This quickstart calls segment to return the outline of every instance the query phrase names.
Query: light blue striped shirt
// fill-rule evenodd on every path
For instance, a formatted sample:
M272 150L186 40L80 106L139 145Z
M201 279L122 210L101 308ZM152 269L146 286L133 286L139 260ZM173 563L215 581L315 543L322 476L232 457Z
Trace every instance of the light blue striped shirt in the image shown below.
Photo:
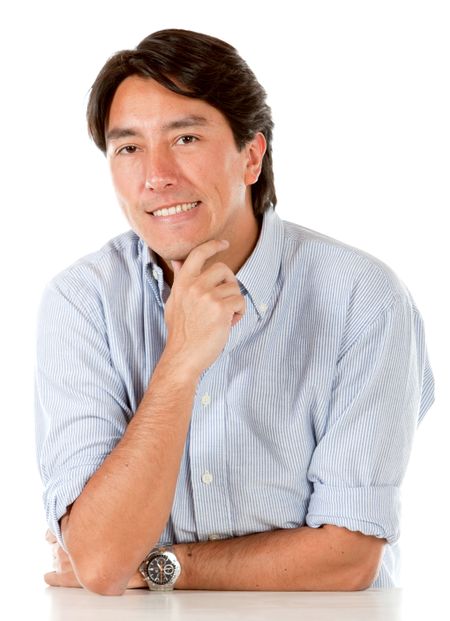
M246 300L246 314L234 328L220 357L200 376L171 515L160 541L184 542L240 536L262 531L332 524L387 539L382 566L374 587L396 586L400 504L399 493L417 425L433 402L433 380L427 359L422 320L408 291L391 270L375 258L335 240L279 218L272 209L264 215L260 236L254 251L236 275ZM44 293L38 324L36 390L38 458L44 486L44 501L49 528L62 540L57 522L123 435L127 425L136 410L165 345L164 303L171 292L153 253L131 230L109 242L103 249L79 261L53 279Z

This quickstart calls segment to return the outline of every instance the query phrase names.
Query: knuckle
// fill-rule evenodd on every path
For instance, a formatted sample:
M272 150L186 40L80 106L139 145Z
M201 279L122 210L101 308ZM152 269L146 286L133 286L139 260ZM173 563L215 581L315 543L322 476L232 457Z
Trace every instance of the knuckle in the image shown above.
M213 289L212 289L205 291L203 294L203 298L206 302L210 304L213 304L218 301L217 300L215 292Z
M234 273L229 267L228 265L222 262L219 262L214 265L217 266L217 270L220 275L223 275L224 279L226 277L231 281L237 285L238 285L238 282L236 277Z
M223 262L219 261L215 263L214 264L214 268L218 271L231 271L227 265Z
M203 292L203 289L201 283L197 280L192 283L192 284L190 288L190 292L196 297L200 297Z
M210 305L209 312L211 316L217 319L220 318L221 315L223 311L224 306L222 300L215 298L211 296L210 299Z

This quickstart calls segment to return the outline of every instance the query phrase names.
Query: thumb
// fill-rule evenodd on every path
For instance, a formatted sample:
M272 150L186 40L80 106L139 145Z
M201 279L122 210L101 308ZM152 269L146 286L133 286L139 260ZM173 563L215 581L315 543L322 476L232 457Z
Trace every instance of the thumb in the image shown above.
M179 260L171 260L172 269L174 274L174 279L181 269L182 266L184 262Z

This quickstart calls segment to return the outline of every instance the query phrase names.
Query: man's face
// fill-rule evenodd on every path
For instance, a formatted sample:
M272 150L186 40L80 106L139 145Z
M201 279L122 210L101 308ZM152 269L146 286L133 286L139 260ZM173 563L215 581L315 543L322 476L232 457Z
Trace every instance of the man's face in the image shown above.
M112 102L107 130L107 154L118 199L134 231L170 266L169 259L184 260L193 248L210 239L228 239L231 251L243 254L257 223L252 209L250 186L257 180L265 147L264 137L260 134L238 152L230 126L220 111L201 100L188 98L174 93L153 80L131 75L119 85Z

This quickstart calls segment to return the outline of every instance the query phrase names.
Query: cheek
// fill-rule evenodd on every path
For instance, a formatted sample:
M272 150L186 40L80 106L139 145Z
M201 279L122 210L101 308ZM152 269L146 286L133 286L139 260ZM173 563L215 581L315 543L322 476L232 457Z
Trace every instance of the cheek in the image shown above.
M130 158L110 163L110 170L113 184L117 195L126 201L128 197L132 198L142 184L142 167L140 163L137 159Z
M245 167L240 158L236 157L222 159L220 162L206 168L203 172L203 180L209 179L211 185L219 195L225 198L236 200L241 200L245 194L246 187L245 178Z

